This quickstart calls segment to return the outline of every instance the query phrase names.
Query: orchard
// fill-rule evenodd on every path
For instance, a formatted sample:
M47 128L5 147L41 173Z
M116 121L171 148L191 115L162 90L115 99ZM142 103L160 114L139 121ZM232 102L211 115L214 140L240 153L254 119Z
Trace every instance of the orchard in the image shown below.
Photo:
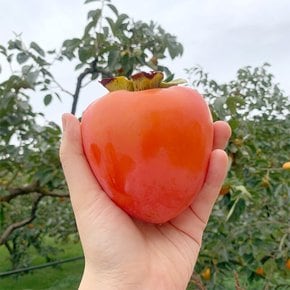
M47 51L35 42L27 43L19 36L0 46L0 67L10 67L7 78L0 82L0 248L9 254L10 270L33 265L31 249L48 261L58 259L59 249L46 242L48 238L57 241L79 241L68 193L58 156L61 133L60 127L41 112L34 112L31 105L33 100L32 93L42 98L45 106L56 106L57 100L71 98L71 107L66 109L75 114L83 88L89 81L98 84L101 79L122 76L128 77L133 73L141 71L162 71L167 82L172 81L174 70L161 64L166 59L173 59L182 55L183 47L175 37L153 22L134 21L127 15L122 13L108 0L103 7L98 1L85 1L96 2L96 9L88 11L88 21L81 36L64 40L61 48ZM232 289L230 285L235 285L236 289L285 289L290 284L289 223L290 167L290 99L276 81L268 63L257 67L244 66L238 70L234 79L225 83L219 83L200 67L186 68L189 81L187 85L198 90L208 103L214 120L225 120L231 125L232 136L226 150L230 160L228 176L222 188L203 238L203 246L188 289ZM59 83L53 73L54 64L60 65L65 62L71 62L77 75L75 90L70 92Z

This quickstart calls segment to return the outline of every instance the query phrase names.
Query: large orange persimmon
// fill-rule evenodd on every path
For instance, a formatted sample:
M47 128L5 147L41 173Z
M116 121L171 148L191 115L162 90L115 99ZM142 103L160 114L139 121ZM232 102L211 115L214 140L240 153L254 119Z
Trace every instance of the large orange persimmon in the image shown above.
M94 102L86 109L82 117L81 128L84 151L91 168L102 188L116 204L132 216L151 223L164 223L175 217L189 206L204 183L213 142L213 123L209 109L204 99L196 90L182 86L174 86L166 88L152 88L139 91L118 90L110 92ZM115 78L104 83L110 88L110 82L122 83L122 79ZM143 74L149 83L155 74ZM126 80L126 89L133 90L131 81Z

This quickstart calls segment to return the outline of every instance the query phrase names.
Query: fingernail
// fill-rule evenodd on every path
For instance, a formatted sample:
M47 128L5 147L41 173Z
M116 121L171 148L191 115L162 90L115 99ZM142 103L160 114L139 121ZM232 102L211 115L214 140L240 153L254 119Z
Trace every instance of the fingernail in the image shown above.
M65 131L67 122L66 114L63 114L62 117L62 125L63 131Z

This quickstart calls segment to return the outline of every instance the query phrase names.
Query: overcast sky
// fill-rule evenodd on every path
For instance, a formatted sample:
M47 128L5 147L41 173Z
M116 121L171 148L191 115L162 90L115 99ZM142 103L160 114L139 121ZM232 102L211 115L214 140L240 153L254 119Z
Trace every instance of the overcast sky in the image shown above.
M223 81L227 81L235 77L236 70L245 65L258 66L266 62L272 64L271 71L286 92L290 95L290 0L153 0L138 1L128 0L111 0L118 9L136 20L153 21L158 23L170 33L176 35L185 48L184 55L178 60L166 63L178 77L186 77L183 70L197 64L201 65L213 78ZM28 43L33 40L38 43L45 49L59 48L64 39L80 36L86 23L86 12L96 6L95 2L83 6L84 0L0 0L0 44L6 44L9 39L13 38L13 32L22 33L22 39ZM97 83L91 85L82 91L81 100L78 110L78 116L90 102L104 92ZM75 84L74 76L69 69L60 68L55 69L56 76L63 86L73 91ZM54 108L48 108L49 119L59 118L62 113L70 110L70 101L69 96L65 96L62 104L56 101ZM36 110L44 110L40 102L33 100Z

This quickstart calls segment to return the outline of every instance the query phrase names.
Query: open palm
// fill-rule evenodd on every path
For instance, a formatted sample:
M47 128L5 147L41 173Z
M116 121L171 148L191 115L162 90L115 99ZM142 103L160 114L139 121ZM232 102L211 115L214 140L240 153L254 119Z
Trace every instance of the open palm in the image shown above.
M113 203L109 197L103 192L92 173L83 153L81 141L80 126L78 120L72 115L66 113L63 117L64 132L60 152L60 157L70 193L72 204L85 257L85 268L80 289L185 289L188 283L198 256L202 240L202 235L208 221L213 206L227 172L227 156L223 150L230 136L230 129L227 123L219 121L214 124L215 131L214 136L214 148L211 155L208 173L203 187L189 208L173 220L161 225L155 225L142 222L131 217Z

